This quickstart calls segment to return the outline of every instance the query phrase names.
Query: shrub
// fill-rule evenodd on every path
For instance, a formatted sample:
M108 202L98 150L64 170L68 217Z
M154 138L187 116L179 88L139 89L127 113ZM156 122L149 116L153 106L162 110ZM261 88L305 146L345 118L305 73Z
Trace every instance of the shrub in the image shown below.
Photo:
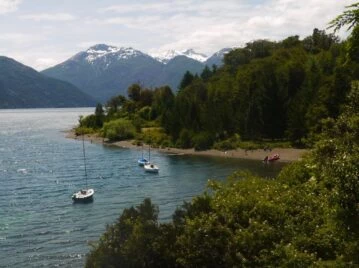
M119 119L105 123L103 128L104 134L104 136L110 140L110 141L121 140L129 139L134 137L136 132L136 130L131 121L124 119Z
M74 129L75 131L75 135L77 136L87 134L91 134L95 133L95 130L92 128L82 127L78 127Z
M167 146L171 145L170 138L164 131L162 128L144 128L146 129L142 129L142 133L136 136L137 139L143 141L144 143L151 144L157 147L160 146L169 147Z
M152 115L151 109L152 111L151 107L147 106L146 106L142 108L138 111L138 115L143 119L149 121L147 120L151 120L151 113Z
M80 127L83 127L97 129L102 127L103 119L103 118L98 116L94 114L83 117L81 117L79 121L80 125Z
M182 129L180 133L179 137L176 143L176 147L183 148L191 148L192 146L192 136L193 136L192 132L187 129Z
M240 136L237 134L236 134L231 137L231 138L221 141L216 142L213 147L215 149L224 151L228 150L232 150L237 148L240 141Z
M211 148L211 147L213 144L213 137L210 133L206 132L200 132L194 136L192 140L193 140L194 149L197 150L205 150Z

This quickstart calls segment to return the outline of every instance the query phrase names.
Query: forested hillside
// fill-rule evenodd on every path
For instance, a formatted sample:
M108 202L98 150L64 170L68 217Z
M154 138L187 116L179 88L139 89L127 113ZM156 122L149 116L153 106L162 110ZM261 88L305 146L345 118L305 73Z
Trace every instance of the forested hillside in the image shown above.
M347 59L345 49L347 42L341 42L332 34L327 34L323 31L314 29L313 34L300 41L298 36L292 36L280 42L272 42L264 40L259 40L249 43L243 48L232 51L225 56L225 65L214 73L203 73L201 77L195 77L183 86L182 90L176 95L174 107L170 114L170 120L164 120L163 125L175 139L186 131L191 132L214 139L218 137L229 137L237 133L244 139L288 139L295 144L302 145L310 132L314 134L320 132L321 120L328 117L337 118L352 80L358 79L358 59Z
M284 168L275 180L261 179L247 173L236 173L229 177L226 183L210 182L207 191L175 211L171 222L162 223L158 222L158 208L148 199L138 206L125 209L114 225L109 226L88 256L86 267L316 267L358 267L359 260L359 86L357 79L359 47L358 4L350 7L348 11L333 21L332 26L339 28L348 24L355 28L347 41L339 42L335 36L316 30L308 37L301 41L296 37L291 37L281 42L256 41L241 49L231 52L225 59L225 66L218 70L206 70L201 77L193 77L188 73L184 78L180 92L175 97L168 88L159 88L152 94L133 85L129 91L130 102L122 97L111 99L113 104L116 99L129 114L130 108L142 107L138 115L156 117L176 141L202 142L218 136L229 137L238 133L247 138L288 138L299 144L312 135L313 149L305 158ZM108 111L116 113L114 104ZM100 118L100 108L94 118Z
M355 52L348 52L347 47L354 42L354 34L349 40L341 41L333 34L329 34L322 30L314 29L312 35L300 40L299 36L291 36L279 42L260 40L247 43L245 47L234 50L225 55L224 64L221 68L205 68L199 76L187 72L182 79L179 92L175 95L168 86L150 90L137 85L131 86L128 90L128 99L123 96L114 97L107 104L107 114L100 119L107 123L120 118L124 118L134 125L141 134L141 128L149 125L163 128L166 135L156 141L160 145L202 149L213 147L221 149L232 149L238 147L238 142L247 140L264 141L288 141L296 147L312 146L323 127L323 120L327 118L335 118L339 115L346 96L351 86L351 81L359 78L359 62ZM84 120L82 125L89 127L94 126L89 120ZM116 139L113 134L109 139ZM135 132L132 136L138 137Z
M359 245L359 113L359 84L355 81L343 109L343 113L335 120L327 120L326 127L312 152L303 159L286 167L275 180L257 178L247 173L236 173L229 177L226 183L210 182L207 191L176 210L170 222L158 222L158 207L148 199L138 206L125 209L114 225L109 225L88 256L86 267L317 267L357 267L359 263L358 255Z

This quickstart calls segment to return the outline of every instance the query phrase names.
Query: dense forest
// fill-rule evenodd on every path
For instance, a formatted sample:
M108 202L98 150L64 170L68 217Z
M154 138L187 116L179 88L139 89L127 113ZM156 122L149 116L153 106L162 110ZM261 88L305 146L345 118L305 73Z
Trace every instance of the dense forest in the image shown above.
M105 106L106 111L102 111L102 107L97 107L97 114L81 120L81 126L101 130L103 135L111 140L131 138L142 140L147 127L157 128L157 133L152 133L152 142L158 145L187 148L206 149L211 147L226 149L238 148L240 141L252 140L257 141L289 141L294 147L312 146L323 127L323 121L327 118L337 118L340 113L352 80L359 79L359 64L357 52L346 49L355 41L355 35L345 41L341 41L333 34L329 34L322 30L314 29L313 34L301 40L295 35L278 42L259 40L247 43L245 47L234 50L225 55L223 67L217 69L216 66L206 67L200 75L186 72L179 86L179 91L175 96L168 86L152 89L144 88L137 84L128 87L128 97L116 96L109 100ZM121 129L133 130L122 134Z
M330 24L336 30L346 25L353 30L348 39L342 43L333 35L315 29L312 35L301 40L296 35L279 42L255 41L226 55L223 69L207 68L199 75L185 74L180 90L175 97L168 87L158 88L152 91L134 84L129 90L129 99L119 96L110 100L106 113L98 105L95 115L81 120L81 131L90 126L99 129L110 139L127 138L139 132L143 126L150 128L161 126L165 130L160 133L179 146L197 146L201 148L215 144L248 139L288 139L294 144L301 145L309 143L313 148L306 157L285 167L276 179L271 180L258 178L248 173L238 172L229 177L226 183L210 182L206 192L176 210L171 222L158 222L158 208L147 198L138 206L125 209L116 222L108 227L87 257L86 267L359 267L359 86L358 77L359 49L359 3L347 8L345 12Z
M359 108L359 82L353 84L342 113L336 120L328 119L319 141L309 155L302 160L291 164L284 168L276 179L272 180L255 177L251 174L238 172L229 177L226 183L210 182L207 191L176 210L171 222L158 222L158 207L151 203L150 199L145 199L142 204L124 210L116 222L108 227L87 257L86 267L358 267L359 263Z

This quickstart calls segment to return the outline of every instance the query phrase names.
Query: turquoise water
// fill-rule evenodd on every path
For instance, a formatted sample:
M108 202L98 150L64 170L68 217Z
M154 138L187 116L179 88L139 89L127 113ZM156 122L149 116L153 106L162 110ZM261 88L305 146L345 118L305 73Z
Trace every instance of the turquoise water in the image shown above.
M86 254L89 250L89 242L96 241L105 229L106 224L112 223L120 214L124 208L140 203L145 197L149 197L160 207L160 220L169 220L175 208L195 195L203 191L209 178L221 180L234 171L240 169L248 169L261 176L272 177L280 170L281 164L265 166L259 161L253 161L222 159L207 157L173 156L151 151L151 158L160 168L160 174L147 174L136 163L142 151L109 147L85 142L89 179L87 183L96 190L94 202L89 204L73 204L71 200L72 193L80 189L84 184L84 168L82 154L82 142L65 138L63 131L76 125L80 114L89 114L93 109L80 109L0 110L0 267L81 267L84 263Z

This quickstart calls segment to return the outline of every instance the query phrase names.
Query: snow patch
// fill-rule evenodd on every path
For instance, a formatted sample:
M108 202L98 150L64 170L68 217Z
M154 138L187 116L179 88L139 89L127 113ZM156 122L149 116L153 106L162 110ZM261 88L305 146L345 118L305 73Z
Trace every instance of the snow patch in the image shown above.
M107 66L111 63L112 59L127 59L136 57L140 55L143 55L143 53L130 47L128 48L122 47L118 47L110 46L102 44L100 44L89 48L85 53L86 53L86 57L85 58L88 62L92 64L100 60L103 60L105 65Z
M155 53L151 54L152 57L161 62L165 64L167 63L174 58L178 56L185 56L192 59L202 62L204 62L209 58L204 54L195 52L193 49L188 49L183 51L173 50L168 50L163 52Z

